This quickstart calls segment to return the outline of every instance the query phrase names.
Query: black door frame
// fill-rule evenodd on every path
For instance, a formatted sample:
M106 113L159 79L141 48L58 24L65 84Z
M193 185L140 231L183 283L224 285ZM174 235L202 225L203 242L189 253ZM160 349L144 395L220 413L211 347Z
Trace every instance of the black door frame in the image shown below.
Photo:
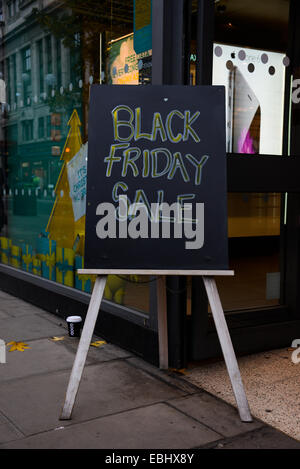
M288 195L288 206L285 225L281 223L281 304L275 307L260 308L235 312L227 312L226 317L237 353L248 353L286 346L296 337L300 335L300 276L300 159L297 155L300 151L300 145L295 127L300 106L295 104L290 108L291 77L298 73L300 79L300 34L296 26L300 24L300 6L298 0L290 0L289 39L287 54L290 60L290 66L286 68L283 156L260 155L254 156L227 154L228 192L276 192ZM170 365L178 368L186 366L189 360L197 360L219 356L221 352L213 322L208 314L207 301L201 278L192 278L192 315L186 318L186 280L174 277L168 285L168 307ZM188 84L190 48L191 14L191 0L153 0L153 18L159 18L159 24L153 21L153 84ZM197 44L196 85L212 84L213 41L214 37L214 0L197 0ZM292 122L291 141L291 157L288 153L288 139L290 111L295 118ZM241 314L244 323L241 327Z

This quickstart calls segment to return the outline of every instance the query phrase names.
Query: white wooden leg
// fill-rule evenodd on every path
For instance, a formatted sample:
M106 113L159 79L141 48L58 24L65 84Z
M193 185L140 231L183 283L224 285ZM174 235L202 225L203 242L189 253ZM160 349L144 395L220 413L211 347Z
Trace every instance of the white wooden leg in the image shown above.
M225 318L214 277L203 276L203 280L212 312L216 328L226 365L237 404L240 417L242 421L251 423L252 419L246 395L244 389L238 365Z
M158 328L159 350L159 363L160 369L168 369L168 341L167 318L166 291L166 284L165 275L157 279L157 306Z
M107 276L98 276L96 279L89 305L77 351L70 378L67 390L64 404L60 418L60 420L70 420L75 400L79 386L87 355L89 349L97 318L99 309L102 299L107 278Z

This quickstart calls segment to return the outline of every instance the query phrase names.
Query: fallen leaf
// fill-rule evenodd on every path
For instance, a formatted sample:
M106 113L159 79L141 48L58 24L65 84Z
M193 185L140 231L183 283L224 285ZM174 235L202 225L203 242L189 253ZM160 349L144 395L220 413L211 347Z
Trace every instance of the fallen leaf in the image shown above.
M64 340L64 336L60 337L53 336L50 340L55 341L59 341Z
M107 341L103 341L99 340L94 342L93 341L90 345L95 347L99 347L107 343L105 342Z
M179 369L169 368L169 370L175 373L180 374L186 375L187 374L186 369Z
M11 347L9 351L10 352L17 350L22 352L26 349L30 349L32 347L29 347L26 343L22 342L10 341L12 342L7 343L6 345Z

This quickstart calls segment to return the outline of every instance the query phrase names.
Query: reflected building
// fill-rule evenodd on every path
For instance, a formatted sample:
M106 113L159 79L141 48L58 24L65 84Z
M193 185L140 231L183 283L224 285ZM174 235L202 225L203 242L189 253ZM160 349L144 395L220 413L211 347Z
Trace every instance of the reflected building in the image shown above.
M80 91L78 77L74 76L74 57L71 58L70 49L63 44L63 39L44 29L34 11L42 4L36 1L16 0L6 1L2 2L2 43L1 70L6 84L6 99L5 108L2 112L2 128L6 135L8 159L7 175L10 188L33 184L41 190L50 190L54 188L60 169L57 159L61 154L66 136L68 116L74 107L80 110ZM57 5L55 1L43 2L43 11L50 14ZM76 37L74 37L74 48L76 48Z

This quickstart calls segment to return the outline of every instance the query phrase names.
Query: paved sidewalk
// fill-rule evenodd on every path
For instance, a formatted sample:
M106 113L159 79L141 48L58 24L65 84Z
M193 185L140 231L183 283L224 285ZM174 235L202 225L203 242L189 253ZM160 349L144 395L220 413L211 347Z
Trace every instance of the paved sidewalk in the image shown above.
M60 421L59 417L78 343L78 339L68 337L66 325L62 319L0 291L0 337L7 343L11 341L24 342L30 347L22 352L17 350L9 352L10 345L6 351L7 364L0 364L0 449L45 449L62 449L73 448L96 449L189 449L205 448L230 449L300 448L300 442L257 420L252 423L241 423L235 408L193 385L187 382L175 373L161 371L119 347L107 343L97 348L91 346L71 421ZM52 337L64 337L55 342Z

